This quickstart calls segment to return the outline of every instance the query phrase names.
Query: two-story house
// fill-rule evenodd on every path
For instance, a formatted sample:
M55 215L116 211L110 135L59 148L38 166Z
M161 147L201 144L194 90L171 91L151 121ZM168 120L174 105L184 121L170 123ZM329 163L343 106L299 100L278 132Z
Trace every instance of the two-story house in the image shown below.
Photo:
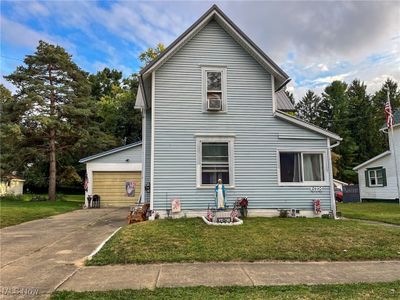
M277 215L280 209L297 209L301 215L314 216L313 201L319 198L323 212L336 211L332 177L331 150L341 139L338 135L315 126L283 112L291 109L291 105L282 91L289 80L288 75L278 66L237 27L217 6L213 6L179 37L160 55L140 71L140 85L135 106L143 111L143 156L142 193L150 203L151 208L163 216L171 206L171 199L179 199L183 213L189 216L202 215L214 201L214 187L218 179L222 179L226 189L227 204L231 206L238 197L249 197L249 215Z

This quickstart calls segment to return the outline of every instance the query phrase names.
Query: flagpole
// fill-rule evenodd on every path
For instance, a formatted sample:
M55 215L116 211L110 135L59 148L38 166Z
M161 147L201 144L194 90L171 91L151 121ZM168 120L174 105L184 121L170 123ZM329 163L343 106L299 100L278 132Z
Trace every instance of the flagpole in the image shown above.
M399 180L400 180L398 172L398 164L397 159L395 146L394 141L394 133L393 126L395 124L391 124L391 138L390 138L392 146L394 158L395 168L396 179L397 191L399 203L400 206L400 184ZM388 91L387 89L387 94L388 102L390 103L389 89ZM388 133L389 135L389 132Z

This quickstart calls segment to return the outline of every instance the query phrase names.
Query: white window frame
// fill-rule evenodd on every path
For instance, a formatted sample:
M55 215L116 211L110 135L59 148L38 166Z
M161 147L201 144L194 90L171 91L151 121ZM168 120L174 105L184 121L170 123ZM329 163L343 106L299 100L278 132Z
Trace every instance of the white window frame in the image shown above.
M379 169L374 169L368 170L368 173L369 187L382 187L384 186L383 181L383 168ZM382 173L382 177L381 175L382 180L382 184L379 184L378 181L377 171L381 171ZM376 183L374 184L372 184L371 179L373 177L374 177ZM374 176L372 176L371 177L371 173L374 173Z
M297 148L293 149L277 149L276 153L277 161L277 176L279 186L329 186L329 179L327 155L327 150L313 149L302 149ZM302 182L281 182L280 161L280 154L285 152L293 152L300 153L301 157L301 170ZM324 181L304 181L304 171L303 154L322 154L324 173L323 171Z
M235 180L234 157L234 137L220 136L214 136L210 137L197 137L196 140L196 187L199 189L204 188L208 189L214 187L216 183L214 184L202 184L202 143L228 143L229 175L229 179L230 183L225 185L225 187L230 188L235 188Z
M202 73L202 94L203 112L210 113L223 113L227 111L227 70L226 66L203 66L201 67ZM212 111L207 109L207 100L208 102L207 95L207 73L209 72L220 72L221 74L221 89L222 109L220 110Z

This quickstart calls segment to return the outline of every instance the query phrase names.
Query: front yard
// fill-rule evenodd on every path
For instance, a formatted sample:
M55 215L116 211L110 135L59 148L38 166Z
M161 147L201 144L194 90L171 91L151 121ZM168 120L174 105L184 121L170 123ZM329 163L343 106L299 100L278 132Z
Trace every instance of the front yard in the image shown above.
M67 212L82 208L83 200L84 196L74 195L64 195L63 200L51 201L30 201L34 195L25 195L21 198L11 199L7 197L0 200L0 228L14 225L29 221Z
M339 211L341 211L344 217L359 219L377 221L394 224L400 225L400 206L398 202L394 203L375 203L368 202L364 203L339 203L337 209Z
M112 300L131 299L230 299L318 299L394 299L400 299L400 281L386 283L372 283L321 285L317 285L307 286L303 285L283 286L275 286L241 287L237 286L229 287L205 287L173 288L158 288L154 290L119 290L100 292L73 292L65 291L52 293L51 300L77 299L108 299Z
M274 218L247 218L242 226L226 227L205 225L199 217L191 219L159 220L129 225L120 230L102 249L93 259L87 262L88 265L122 264L133 263L142 263L212 261L246 261L269 260L296 260L300 261L323 260L349 260L400 259L400 229L384 226L364 224L357 221L346 220L312 219L300 218L296 219Z

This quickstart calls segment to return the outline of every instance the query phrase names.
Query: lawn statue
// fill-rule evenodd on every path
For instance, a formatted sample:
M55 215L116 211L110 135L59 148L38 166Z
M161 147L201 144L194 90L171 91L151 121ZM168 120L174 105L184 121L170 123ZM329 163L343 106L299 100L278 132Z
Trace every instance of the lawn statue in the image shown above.
M218 179L218 182L215 187L215 198L216 208L219 209L224 209L226 206L226 196L224 184L223 185L222 179Z

